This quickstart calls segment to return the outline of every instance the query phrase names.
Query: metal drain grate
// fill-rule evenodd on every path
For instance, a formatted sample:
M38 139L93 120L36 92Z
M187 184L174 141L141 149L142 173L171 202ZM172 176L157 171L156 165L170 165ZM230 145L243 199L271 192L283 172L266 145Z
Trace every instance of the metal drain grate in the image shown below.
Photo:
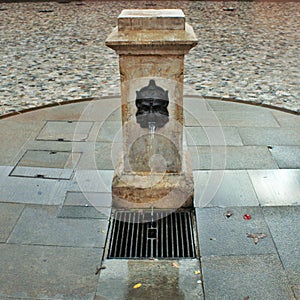
M195 258L195 250L193 229L192 212L186 210L171 213L166 211L143 212L137 211L116 211L114 217L110 244L108 258L124 258L128 259L155 258Z

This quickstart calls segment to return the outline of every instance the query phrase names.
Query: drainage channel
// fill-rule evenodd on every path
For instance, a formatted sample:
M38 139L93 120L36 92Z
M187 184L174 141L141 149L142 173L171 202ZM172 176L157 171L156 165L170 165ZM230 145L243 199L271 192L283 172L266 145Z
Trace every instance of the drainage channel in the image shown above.
M194 227L194 212L191 210L183 209L176 211L157 210L151 211L140 210L132 211L116 210L111 221L111 234L107 259L119 258L128 259L147 259L152 258L163 259L196 258L195 236Z

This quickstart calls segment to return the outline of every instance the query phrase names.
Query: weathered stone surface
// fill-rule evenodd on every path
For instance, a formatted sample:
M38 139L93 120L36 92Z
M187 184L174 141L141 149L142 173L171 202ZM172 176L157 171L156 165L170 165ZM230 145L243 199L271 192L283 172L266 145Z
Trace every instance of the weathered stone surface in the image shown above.
M124 10L118 19L118 27L110 35L106 41L106 45L116 51L120 55L119 60L121 83L122 116L123 130L123 153L113 181L113 206L120 207L169 207L192 206L193 190L193 178L188 157L183 149L183 93L184 55L198 43L192 27L185 23L185 18L182 10L153 10ZM166 108L168 120L162 127L155 123L153 133L140 122L137 122L137 109L135 101L139 91L148 87L152 81L152 85L167 95L168 104ZM152 110L147 114L153 114Z
M118 19L118 31L131 30L185 30L185 17L182 10L176 9L163 9L159 10L149 9L144 10L141 9L137 10L123 10Z
M153 206L155 208L166 208L193 207L193 200L194 184L192 175L180 174L158 174L150 176L149 172L145 172L143 176L132 174L122 174L122 177L115 176L112 184L113 202L113 207L132 208L149 208Z

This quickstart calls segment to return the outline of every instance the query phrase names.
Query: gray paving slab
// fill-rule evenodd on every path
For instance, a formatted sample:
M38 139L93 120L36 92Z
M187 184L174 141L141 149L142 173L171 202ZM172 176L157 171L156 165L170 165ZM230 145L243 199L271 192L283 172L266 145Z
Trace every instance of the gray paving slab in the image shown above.
M269 110L262 109L261 111L215 111L216 116L223 126L246 127L273 127L275 128L280 126L277 121Z
M75 118L72 120L87 121L92 121L96 122L103 121L121 121L121 102L120 97L110 97L106 98L102 97L96 98L95 96L94 100L88 102L84 109L79 112L77 119ZM63 116L63 111L61 111L59 115Z
M295 299L291 289L288 285L285 273L278 257L276 254L270 254L268 255L256 255L226 256L216 256L202 257L201 262L203 273L204 291L206 300L229 300L250 299L278 300L287 299Z
M23 145L29 140L33 140L36 133L35 131L35 127L33 124L29 124L10 121L4 120L0 120L0 165L11 165L13 161L15 161L16 156L18 156L19 152L22 152Z
M83 170L114 170L117 163L119 161L120 153L122 153L123 146L122 143L92 143L87 145L82 154L78 165L78 169ZM76 146L73 150L77 152L80 148Z
M76 169L74 176L73 181L70 181L69 186L67 190L72 191L93 192L104 193L111 192L111 187L112 181L114 174L114 170L84 170Z
M201 111L199 112L195 111L185 114L185 126L204 126L243 127L269 127L278 128L279 124L270 111L261 110L260 112L254 111Z
M300 247L299 249L300 241L300 234L299 230L300 226L300 222L299 218L300 212L300 207L289 207L267 207L263 208L263 213L272 235L285 270L287 274L289 281L291 285L300 285Z
M6 272L0 272L0 298L18 298L25 299L29 298L64 300L93 300L96 291L98 276L95 276L95 271L101 260L102 252L101 248L82 248L42 246L7 244L0 244L0 268Z
M243 103L239 103L221 100L214 100L206 99L207 106L209 110L218 111L237 111L244 112L246 111L251 112L255 112L259 113L263 111L268 111L268 109L260 107L256 105Z
M99 142L122 142L122 125L121 121L105 121L100 124L99 125L99 130L98 135L96 141Z
M192 159L192 166L193 170L219 170L226 169L230 170L249 169L278 169L278 165L273 158L267 147L259 146L226 146L228 147L220 146L190 146L189 149Z
M214 255L218 256L231 255L256 255L276 253L276 249L261 210L259 207L231 207L226 208L196 208L196 214L197 226L201 256L210 256ZM259 241L256 245L253 239L247 237L247 234L256 234L261 233L266 234L265 238L259 240ZM252 218L249 220L244 220L243 216L246 214L250 214ZM229 218L225 214L229 211L233 213Z
M39 124L39 130L41 129L43 124L48 120L76 120L80 117L82 113L90 103L89 101L78 101L75 103L69 103L66 105L59 105L50 107L46 107L24 113L11 117L10 120L14 121L30 123L35 124ZM87 121L92 121L91 119Z
M293 169L300 168L300 146L274 146L270 151L273 157L276 161L280 168L291 168Z
M145 261L107 260L103 263L107 268L101 271L97 293L95 300L108 299L112 300L117 299L168 299L204 299L201 284L197 282L201 277L194 272L200 270L199 260L161 261ZM138 283L142 283L141 287L137 289L132 288ZM179 266L177 268L173 266L174 261Z
M259 204L258 200L247 171L243 170L218 170L214 171L193 171L195 189L194 204L197 207L211 207L216 206L220 207L241 206L258 206Z
M36 206L25 208L19 220L11 234L7 242L15 244L29 244L55 246L91 247L104 247L108 228L108 220L86 219L73 219L57 218L57 206Z
M6 242L10 234L18 220L24 208L24 205L20 204L8 203L0 203L0 242Z
M35 204L56 205L60 205L63 201L65 196L68 180L53 180L38 178L30 178L14 177L10 176L10 177L1 178L0 183L0 198L2 202L11 202L20 203Z
M282 127L295 128L300 128L300 116L289 113L282 112L274 110L273 109L272 113L274 117L275 117L277 121Z
M286 145L284 146L293 145L300 145L300 132L299 128L239 128L238 131L242 139L244 145L264 145L268 146L279 145Z
M187 135L187 141L188 145L192 146L197 145L243 145L242 141L239 135L237 128L229 127L185 127L186 137Z
M64 141L83 141L87 140L91 129L93 125L93 122L83 121L81 122L69 120L67 121L58 121L50 120L46 122L36 138L36 140Z
M259 202L262 206L275 206L280 205L284 206L293 205L300 205L300 169L279 169L277 170L248 170L248 172L258 198Z
M60 208L58 213L58 217L67 218L84 218L105 219L110 219L111 209L112 197L111 193L79 192L71 192L67 192L65 200L63 204Z

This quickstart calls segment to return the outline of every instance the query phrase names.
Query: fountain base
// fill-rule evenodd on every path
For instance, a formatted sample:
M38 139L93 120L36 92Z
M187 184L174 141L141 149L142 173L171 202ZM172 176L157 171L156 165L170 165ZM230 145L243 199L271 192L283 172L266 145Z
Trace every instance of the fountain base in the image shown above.
M152 173L148 172L130 173L126 173L120 164L120 172L116 171L112 184L113 207L118 208L154 208L175 209L181 207L193 207L193 202L194 186L192 170L188 153L186 151L182 172L174 173Z

